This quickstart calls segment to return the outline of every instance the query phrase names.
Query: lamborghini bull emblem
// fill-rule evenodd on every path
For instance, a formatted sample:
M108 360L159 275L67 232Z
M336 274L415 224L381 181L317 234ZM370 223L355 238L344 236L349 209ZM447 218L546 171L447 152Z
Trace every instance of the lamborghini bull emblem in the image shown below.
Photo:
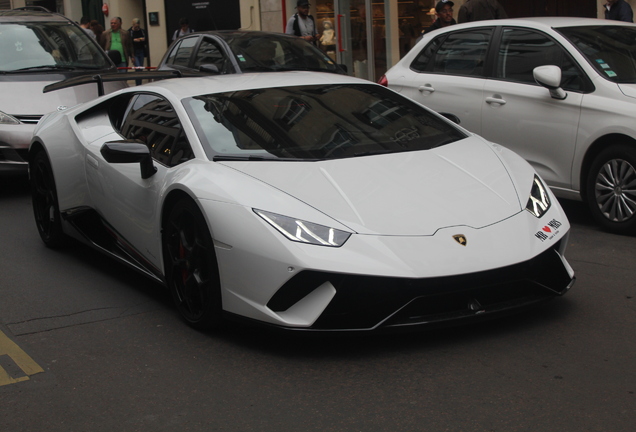
M466 246L467 244L467 240L465 235L461 234L456 234L458 235L453 235L454 240L458 243L463 246Z

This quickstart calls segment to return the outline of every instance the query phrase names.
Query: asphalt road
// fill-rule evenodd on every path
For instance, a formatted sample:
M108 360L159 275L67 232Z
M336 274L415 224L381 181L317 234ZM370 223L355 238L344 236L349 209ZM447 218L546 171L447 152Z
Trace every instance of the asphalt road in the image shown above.
M592 223L581 203L564 203L573 226L567 256L579 280L567 295L523 314L474 326L395 336L321 337L286 335L237 326L211 333L195 332L180 321L161 287L80 244L62 251L47 250L40 241L32 217L29 193L24 181L0 178L0 379L0 431L444 431L516 431L636 431L636 238L605 234Z

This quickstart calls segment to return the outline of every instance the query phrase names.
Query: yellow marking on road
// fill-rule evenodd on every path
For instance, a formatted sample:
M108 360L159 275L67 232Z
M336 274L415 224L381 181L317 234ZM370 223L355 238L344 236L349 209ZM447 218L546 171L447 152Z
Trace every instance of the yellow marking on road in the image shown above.
M0 330L0 356L5 355L9 356L15 363L26 375L25 377L12 378L0 365L0 386L11 384L27 380L33 375L44 372L44 371L37 363L16 344L12 341Z

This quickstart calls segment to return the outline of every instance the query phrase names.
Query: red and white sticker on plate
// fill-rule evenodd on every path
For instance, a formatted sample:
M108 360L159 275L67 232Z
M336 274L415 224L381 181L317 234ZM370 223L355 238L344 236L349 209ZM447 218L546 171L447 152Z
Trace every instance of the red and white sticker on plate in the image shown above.
M559 233L559 228L563 224L555 219L554 219L549 222L536 233L535 237L542 241L542 242L546 240L550 240Z

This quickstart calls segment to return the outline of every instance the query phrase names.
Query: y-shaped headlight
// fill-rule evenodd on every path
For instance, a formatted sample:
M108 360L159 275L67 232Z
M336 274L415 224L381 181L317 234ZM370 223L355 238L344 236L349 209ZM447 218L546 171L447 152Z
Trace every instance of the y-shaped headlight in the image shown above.
M528 211L538 218L542 217L547 211L551 205L550 199L547 192L547 189L537 175L535 175L530 195L526 207Z
M351 233L346 232L325 226L316 224L285 216L263 211L254 208L254 212L275 228L286 237L293 241L310 244L333 247L339 247L343 245L351 235Z

